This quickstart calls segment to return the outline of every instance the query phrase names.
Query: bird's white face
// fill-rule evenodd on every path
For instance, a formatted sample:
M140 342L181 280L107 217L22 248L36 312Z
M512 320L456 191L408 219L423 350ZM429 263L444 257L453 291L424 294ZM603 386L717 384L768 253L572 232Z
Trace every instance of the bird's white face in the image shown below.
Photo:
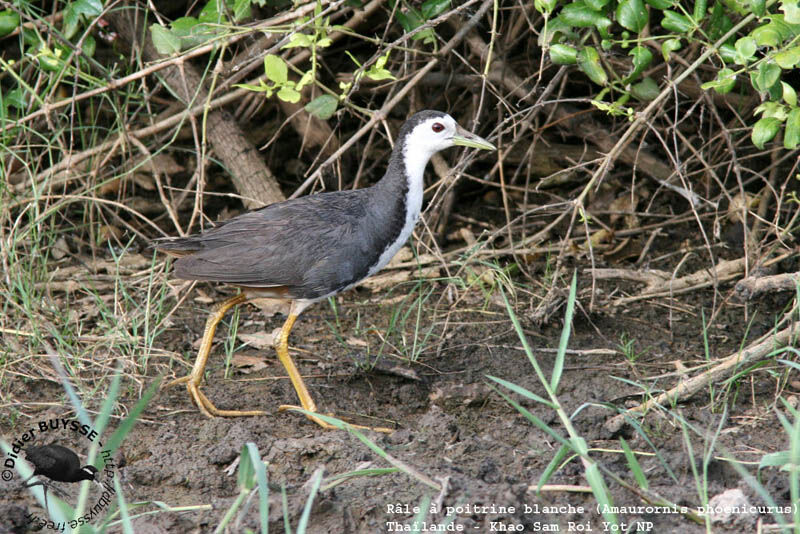
M85 466L80 470L84 473L90 477L91 477L91 480L97 481L99 477L98 478L97 472L98 474L98 470L92 466Z
M444 114L442 116L429 118L416 126L411 132L406 140L405 155L406 168L409 174L421 176L427 163L432 155L439 151L456 145L488 150L497 149L491 143L459 126L451 116Z
M453 140L456 135L457 129L457 124L455 120L447 114L443 116L431 118L421 123L415 127L407 141L409 145L413 144L416 150L429 153L431 155L441 150L454 146Z

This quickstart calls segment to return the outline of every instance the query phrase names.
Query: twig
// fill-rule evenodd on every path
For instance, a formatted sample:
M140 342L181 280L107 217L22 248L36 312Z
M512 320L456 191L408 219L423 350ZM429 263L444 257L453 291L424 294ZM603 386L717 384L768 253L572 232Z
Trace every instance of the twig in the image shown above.
M429 71L458 44L463 40L466 35L480 20L492 4L492 0L485 0L478 10L448 42L433 59L420 69L416 73L395 96L383 105L380 110L374 112L369 120L335 152L322 163L295 191L289 198L295 198L302 194L306 189L320 177L323 171L377 124L387 118L388 114Z
M604 424L605 429L615 434L623 425L626 417L632 417L645 413L654 407L682 401L687 399L708 385L723 378L743 365L752 363L770 356L778 350L795 342L800 334L800 322L792 321L790 325L779 332L774 334L767 334L743 350L732 354L722 359L720 363L699 375L681 382L676 386L652 399L613 417Z

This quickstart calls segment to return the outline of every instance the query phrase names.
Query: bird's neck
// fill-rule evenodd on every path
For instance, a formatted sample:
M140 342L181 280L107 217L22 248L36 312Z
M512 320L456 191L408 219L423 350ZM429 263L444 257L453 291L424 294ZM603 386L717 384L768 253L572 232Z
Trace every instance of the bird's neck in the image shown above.
M420 215L423 195L423 178L425 166L430 158L430 152L426 148L421 151L399 140L392 153L386 173L382 179L372 187L369 208L372 231L376 236L377 251L378 256L368 269L367 276L372 275L389 262L409 238Z
M416 146L406 141L398 140L398 144L393 151L385 175L376 185L383 193L389 195L402 202L408 222L416 222L421 209L424 186L424 171L432 155L429 147L421 146Z

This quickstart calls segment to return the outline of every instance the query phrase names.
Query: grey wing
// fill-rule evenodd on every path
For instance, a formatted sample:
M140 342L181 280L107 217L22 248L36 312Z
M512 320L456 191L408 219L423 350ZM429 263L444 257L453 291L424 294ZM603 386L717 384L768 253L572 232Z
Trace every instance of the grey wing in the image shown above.
M292 297L311 298L327 293L324 289L337 284L339 279L354 276L353 267L342 261L342 251L348 248L364 218L364 198L360 191L343 192L315 195L269 206L260 210L244 214L199 235L172 241L188 254L175 261L175 273L179 278L223 282L252 287L287 286Z

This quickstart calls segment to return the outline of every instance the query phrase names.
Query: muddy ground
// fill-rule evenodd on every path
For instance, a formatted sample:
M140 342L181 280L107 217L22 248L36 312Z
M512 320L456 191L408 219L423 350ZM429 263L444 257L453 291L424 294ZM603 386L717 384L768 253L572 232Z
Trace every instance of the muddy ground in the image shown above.
M446 528L475 532L604 532L603 520L590 493L579 460L566 458L547 482L549 489L537 494L537 481L558 450L558 442L520 416L489 384L487 374L507 379L540 395L544 394L497 293L471 292L453 310L441 299L445 284L434 282L435 291L425 308L421 324L435 327L415 363L389 347L378 362L374 360L398 302L386 304L386 291L359 289L339 297L336 313L326 302L309 309L292 332L293 354L321 410L372 424L395 426L393 434L364 433L379 446L443 487L437 491L402 472L350 478L316 495L308 524L308 533L368 533L408 531L416 507L428 496L432 507L425 519L427 531ZM674 409L707 438L691 433L692 453L675 419L650 416L643 424L649 443L629 427L614 436L602 426L616 411L639 403L642 392L624 379L659 389L675 384L680 370L704 363L703 315L708 320L714 294L710 289L666 300L643 301L618 309L606 304L606 296L635 291L636 285L597 281L595 309L588 309L591 280L582 264L575 266L579 273L579 301L559 396L599 463L630 482L634 479L620 450L619 435L624 436L633 450L661 455L639 457L652 491L675 504L693 509L702 503L689 461L692 457L700 470L704 447L715 433L727 404L728 413L717 439L715 456L727 454L756 463L763 454L788 448L774 411L780 379L776 371L751 372L733 384L710 388ZM218 333L204 391L220 408L269 410L270 416L233 419L209 419L197 412L183 387L161 388L126 439L114 464L128 503L147 503L131 513L156 512L134 518L135 532L213 532L238 494L235 469L230 469L245 442L254 442L267 463L271 494L270 532L284 532L280 487L286 487L289 523L297 526L313 474L322 468L326 478L359 469L391 467L354 436L342 431L324 431L298 414L275 412L279 404L297 402L293 390L271 349L243 348L236 353L264 360L264 369L235 367L229 379L223 378L225 326ZM721 358L769 330L790 296L768 296L746 308L732 299L720 306L707 335L710 359ZM208 304L186 302L154 345L186 356L155 358L140 386L128 382L117 416L125 416L144 387L164 371L166 380L185 374ZM10 440L38 421L73 417L61 386L52 380L16 380L9 396L19 417L4 419L4 438ZM634 508L647 505L640 497L609 480L616 506L629 507L619 515L627 531L702 533L706 529L681 514ZM562 329L558 318L541 327L529 318L538 297L519 290L514 305L536 356L549 374ZM4 488L3 532L35 531L33 518L45 515L40 504L15 480ZM753 504L764 504L728 463L714 459L708 466L708 498L738 487ZM268 317L251 305L241 309L239 332L255 334L281 326L282 315ZM772 516L741 514L713 527L716 532L754 532L756 520L774 524ZM761 479L778 505L789 502L786 473L766 468ZM230 532L258 531L258 508L256 500L228 526ZM74 432L51 431L36 439L71 444L85 453L85 438ZM559 433L565 434L554 412L529 400L514 397ZM190 509L183 512L159 511L153 501ZM225 296L224 288L202 287L211 298ZM627 358L619 346L629 340L634 357ZM62 484L74 503L78 485ZM717 298L729 298L729 286L720 288ZM103 391L87 403L96 410ZM90 502L99 497L99 489L91 489ZM791 382L783 396L792 396Z

